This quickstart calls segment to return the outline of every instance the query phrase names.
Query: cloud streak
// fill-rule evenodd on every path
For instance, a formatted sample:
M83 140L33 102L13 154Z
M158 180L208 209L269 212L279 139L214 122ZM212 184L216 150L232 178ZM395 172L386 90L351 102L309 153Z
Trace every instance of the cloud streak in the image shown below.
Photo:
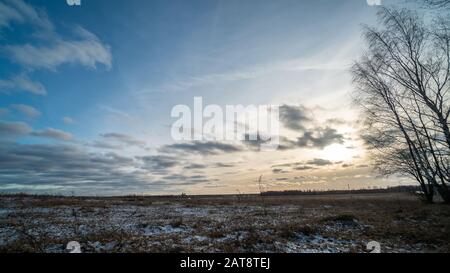
M40 131L35 131L31 133L32 136L39 137L47 138L65 141L69 141L73 140L73 136L71 134L58 129L51 128L47 128L47 129Z
M20 112L30 118L34 118L42 114L35 108L31 106L22 104L14 104L10 106L12 107L12 108Z
M101 134L101 138L102 137L107 140L118 142L125 144L129 146L134 146L145 147L146 143L143 141L138 140L132 136L126 134L118 133L108 133L104 134Z
M212 141L200 142L202 141L192 141L194 142L178 143L163 146L159 151L167 153L174 152L193 153L197 154L206 155L210 155L224 153L230 153L242 151L242 147L235 145L224 143Z
M31 132L32 130L30 126L23 122L4 122L0 121L0 137L2 136L6 137L17 136L22 136L27 134Z
M63 64L78 64L93 69L97 68L97 64L102 64L109 70L112 65L112 59L110 47L104 44L93 34L81 27L76 27L75 32L77 36L77 40L67 40L57 37L55 42L48 46L34 46L30 44L18 45L7 45L2 48L9 56L11 60L28 68L33 68L55 70L59 66Z
M23 91L42 96L47 95L47 91L45 87L39 82L34 81L30 79L27 75L23 74L19 75L17 75L9 79L5 80L0 80L0 91L4 93L7 93L15 91Z

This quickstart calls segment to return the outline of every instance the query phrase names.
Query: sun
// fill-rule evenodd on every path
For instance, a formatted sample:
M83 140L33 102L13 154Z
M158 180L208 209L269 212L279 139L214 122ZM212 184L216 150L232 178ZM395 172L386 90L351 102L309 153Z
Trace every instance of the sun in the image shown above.
M322 154L322 158L332 161L349 161L361 152L360 151L357 147L349 147L339 144L334 144L327 147L321 152Z

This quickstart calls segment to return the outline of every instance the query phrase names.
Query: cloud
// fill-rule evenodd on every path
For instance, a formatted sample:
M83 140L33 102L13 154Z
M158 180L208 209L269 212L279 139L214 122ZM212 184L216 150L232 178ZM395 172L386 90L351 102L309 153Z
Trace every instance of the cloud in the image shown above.
M67 144L23 144L0 141L0 190L6 191L19 192L25 189L29 192L47 193L50 191L66 193L74 192L85 195L100 194L104 195L113 194L120 195L126 193L136 193L158 191L180 191L180 186L186 186L209 182L208 177L201 175L186 175L170 173L171 168L182 164L178 158L158 155L139 157L128 157L111 152L105 153L98 153L90 151L75 143Z
M308 170L317 169L314 167L310 166L306 166L302 165L304 166L297 166L292 169L299 171Z
M194 142L180 143L172 144L163 146L160 150L162 152L183 152L200 154L205 155L209 155L223 153L229 153L242 151L241 147L230 144L212 141L200 142L202 141L192 141Z
M0 121L0 136L16 136L25 135L31 132L32 130L26 123L20 122L4 122Z
M209 179L202 175L198 175L188 176L180 174L172 174L162 177L162 181L163 181L167 180L167 184L168 186L179 185L193 185L205 182L209 182Z
M93 34L81 27L76 27L75 31L78 36L78 40L66 40L59 38L49 46L35 46L30 44L18 45L9 45L3 46L3 50L8 54L12 61L18 63L27 68L34 68L54 70L59 66L63 64L77 64L94 69L97 67L97 64L102 64L110 69L112 65L112 59L110 47L104 44Z
M280 168L274 168L276 169L272 169L272 172L276 174L287 173L289 172L285 170Z
M219 168L229 168L234 167L237 165L233 163L225 163L219 162L217 163L216 163L212 166Z
M32 93L38 95L46 95L47 93L46 89L45 88L41 83L31 80L28 76L24 74L20 74L15 76L10 79L6 80L0 80L0 91L4 92L17 91L23 91Z
M284 126L290 129L297 131L305 129L305 123L312 121L310 114L310 110L304 106L301 105L297 106L286 105L282 105L279 109L280 119Z
M3 115L5 115L9 113L9 110L6 108L0 108L0 117Z
M105 139L120 142L130 146L136 146L143 147L147 144L143 141L141 141L136 139L132 136L126 134L118 133L108 133L99 135Z
M331 165L334 164L332 161L324 159L320 159L316 158L315 159L307 161L306 164L310 165L321 166Z
M328 60L323 60L323 55L319 61L312 57L311 60L301 59L294 59L290 58L285 60L266 62L244 67L238 70L234 69L230 70L226 70L219 73L211 73L192 75L187 75L176 80L156 87L153 86L148 90L142 93L165 92L176 92L195 88L200 86L215 85L219 83L229 83L244 80L254 79L279 72L305 71L316 70L346 70L345 66L342 66L342 60L336 60L332 61Z
M9 6L5 5L4 3L0 2L0 27L8 27L11 21L19 21L23 20L22 16L14 9Z
M270 137L262 137L259 133L253 134L255 133L251 134L245 133L243 139L243 143L249 148L254 151L259 151L261 150L261 146L271 141Z
M322 149L330 145L335 144L344 144L344 135L339 133L336 129L328 127L324 128L320 127L315 128L307 129L302 129L304 131L301 136L293 140L283 136L278 136L279 144L277 148L280 151L296 149L303 148L318 149ZM243 142L247 147L253 151L259 151L262 144L266 143L271 141L269 137L266 141L259 135L249 134L245 134Z
M328 127L324 128L318 128L314 131L309 131L304 133L302 137L297 138L296 145L299 147L307 147L318 148L322 149L327 146L335 143L342 144L344 143L344 136L336 131L338 130Z
M25 23L27 22L40 29L47 31L53 31L54 27L50 20L48 18L47 14L41 10L39 11L27 4L21 0L7 0L0 4L0 27L10 27L11 22L21 23Z
M203 169L207 168L207 165L203 164L191 163L193 164L190 164L184 167L184 169Z
M349 123L346 120L338 118L331 118L326 120L326 123L332 125L343 125Z
M14 104L10 106L12 107L12 108L24 114L28 117L33 118L38 116L42 114L35 108L31 106L22 104Z
M324 128L318 127L319 128L308 129L307 131L303 132L302 136L298 137L293 140L283 136L279 136L280 143L277 149L281 151L303 148L316 149L323 149L328 146L334 144L344 144L344 135L339 133L336 129L328 127Z
M58 140L69 141L73 140L73 136L69 133L65 132L64 131L52 128L47 128L47 129L40 131L35 131L31 133L32 136L48 138L54 139Z
M71 118L66 116L67 117L64 117L60 120L62 120L64 124L69 125L74 123L75 122L74 119Z
M112 56L110 46L104 43L94 34L80 26L76 26L71 29L70 37L66 37L56 32L54 26L43 9L38 9L28 4L21 0L8 0L0 4L0 30L5 27L10 28L17 27L16 24L25 25L31 28L32 33L27 36L33 38L32 40L18 44L7 44L3 43L0 47L0 52L14 63L19 64L24 70L29 72L35 69L46 69L54 71L60 66L64 64L79 65L87 67L95 70L99 64L103 65L109 70L112 66ZM41 83L30 80L27 75L23 73L8 79L0 80L0 91L12 91L19 90L26 91L40 95L48 94L45 88ZM11 40L7 37L6 41Z
M87 143L86 145L91 147L103 149L108 149L115 150L122 149L123 147L122 145L112 144L107 142L101 141L94 141L91 143Z
M136 157L140 160L145 164L142 166L142 168L149 171L159 173L165 173L168 171L167 170L180 164L180 163L177 157L168 156L164 155L154 155L150 156Z
M317 158L314 158L314 159L298 162L287 163L274 165L272 167L272 172L277 173L285 173L290 172L285 169L285 168L289 168L296 171L302 171L318 169L318 167L322 167L336 164L340 164L340 162L333 162L329 160Z
M307 148L322 149L329 145L337 143L342 145L344 142L344 136L338 132L335 128L330 127L329 125L342 125L346 121L336 118L326 120L324 128L316 125L321 121L316 120L313 116L311 109L302 105L295 106L283 104L285 105L280 106L280 122L287 128L299 132L301 135L294 140L288 138L284 136L279 136L280 144L278 148L280 150L285 150L301 148Z
M86 194L99 193L104 194L127 191L136 191L147 190L151 188L144 178L142 180L142 173L134 168L136 163L134 159L121 156L114 153L101 154L88 152L77 146L71 145L47 145L37 144L33 145L19 144L4 144L0 143L0 185L13 184L17 184L21 186L29 186L35 188L47 186L60 187L67 191L74 190Z

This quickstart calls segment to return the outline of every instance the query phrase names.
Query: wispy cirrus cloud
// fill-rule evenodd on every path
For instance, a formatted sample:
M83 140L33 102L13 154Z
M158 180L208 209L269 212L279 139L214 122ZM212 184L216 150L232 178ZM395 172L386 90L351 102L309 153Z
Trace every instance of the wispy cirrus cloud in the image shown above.
M97 68L97 64L102 64L109 70L112 65L112 59L110 47L102 43L99 38L84 28L77 26L74 32L78 38L72 40L64 39L58 36L54 38L55 42L49 42L49 46L35 46L30 44L18 45L6 45L1 48L8 55L11 60L27 68L56 70L56 68L63 64L81 65L93 69Z
M49 31L53 31L54 27L53 23L49 19L47 15L44 11L36 9L21 0L6 0L2 3L0 3L0 27L10 27L10 23L20 23L22 24L27 22L33 25L41 30Z
M0 79L0 92L7 93L18 91L23 91L38 95L46 95L47 91L43 84L39 82L31 80L26 74L21 74L13 76L9 79Z
M313 56L312 58L306 59L302 58L260 63L241 68L237 70L235 69L218 73L208 73L196 75L188 75L157 87L152 87L137 93L170 92L175 92L184 91L193 88L221 83L227 83L258 78L278 72L306 71L317 70L344 70L347 68L343 66L341 60L334 60L330 61L323 57L319 56Z
M69 34L63 35L57 31L53 23L49 18L45 10L36 8L22 0L6 0L0 4L0 30L3 28L9 28L13 29L19 25L31 26L32 31L27 40L18 44L3 42L0 48L0 54L14 63L19 65L25 72L30 73L34 70L39 69L55 71L62 65L66 64L83 66L92 69L96 69L98 65L102 65L108 69L112 68L112 56L110 46L102 42L97 36L81 26L75 26L70 30ZM23 72L17 75L12 76L8 79L0 79L0 91L6 92L19 91L25 91L39 95L46 95L47 91L43 84L32 80Z

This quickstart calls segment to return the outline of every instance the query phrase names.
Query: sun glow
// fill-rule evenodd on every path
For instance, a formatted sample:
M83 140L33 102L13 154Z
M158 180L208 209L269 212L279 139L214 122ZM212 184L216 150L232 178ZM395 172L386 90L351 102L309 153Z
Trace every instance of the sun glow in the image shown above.
M325 148L321 153L324 154L321 156L325 159L333 161L348 161L352 160L355 156L360 154L360 150L356 147L347 147L343 145L339 144L334 144Z

